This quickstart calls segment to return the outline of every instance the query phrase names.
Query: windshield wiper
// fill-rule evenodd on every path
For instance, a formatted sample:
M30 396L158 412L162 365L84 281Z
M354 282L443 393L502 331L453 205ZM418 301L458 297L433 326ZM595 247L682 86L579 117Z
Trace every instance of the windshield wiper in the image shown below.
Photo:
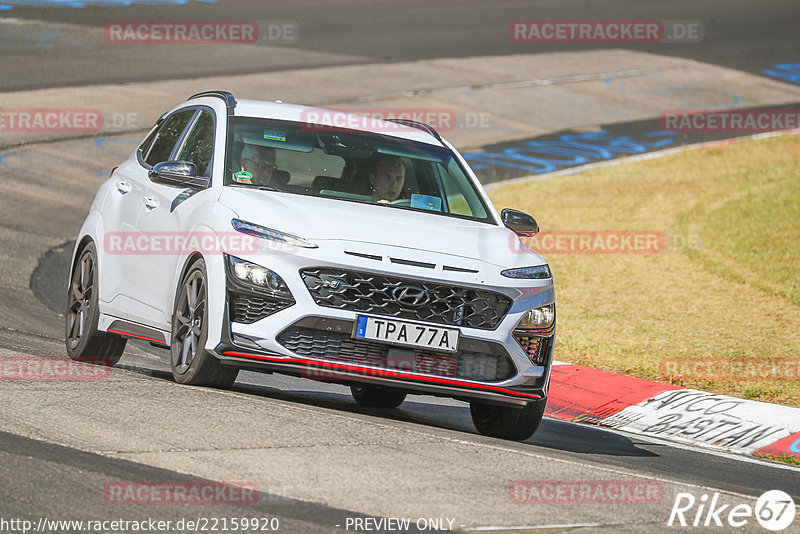
M258 186L258 189L264 191L268 191L279 192L283 190L274 187L268 186Z

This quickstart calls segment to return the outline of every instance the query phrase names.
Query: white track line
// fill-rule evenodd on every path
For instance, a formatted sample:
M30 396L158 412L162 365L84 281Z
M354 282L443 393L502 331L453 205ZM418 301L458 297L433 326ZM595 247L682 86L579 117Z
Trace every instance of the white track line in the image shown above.
M634 77L651 73L657 69L651 68L645 69L636 69L590 74L575 75L546 79L536 79L511 82L500 82L463 86L423 89L408 91L401 91L358 97L356 101L363 102L380 100L401 97L412 97L440 93L448 93L457 92L461 93L480 90L493 90L555 85L595 80L604 80L610 78L617 78Z

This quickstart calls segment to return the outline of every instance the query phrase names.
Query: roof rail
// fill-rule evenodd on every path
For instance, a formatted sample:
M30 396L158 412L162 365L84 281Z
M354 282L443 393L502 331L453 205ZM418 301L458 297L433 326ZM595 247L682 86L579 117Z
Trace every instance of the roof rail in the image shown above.
M207 91L199 93L193 95L188 99L191 100L196 98L207 97L215 97L220 98L224 100L226 104L228 115L233 115L233 111L237 105L237 101L231 93L226 91L218 91Z
M407 119L397 118L385 118L384 121L392 122L406 126L424 131L428 133L441 142L442 142L442 139L438 133L434 128L427 124L417 121Z

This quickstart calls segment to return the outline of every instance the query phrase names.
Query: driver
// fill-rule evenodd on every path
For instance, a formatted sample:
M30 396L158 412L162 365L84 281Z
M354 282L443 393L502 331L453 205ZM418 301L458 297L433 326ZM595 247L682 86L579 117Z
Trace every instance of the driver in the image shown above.
M400 157L392 156L382 157L377 164L374 171L369 177L372 189L373 200L377 202L386 203L393 201L399 198L403 190L405 175L405 165Z
M245 144L241 157L241 170L251 174L252 178L245 178L235 177L236 180L242 183L249 183L259 186L265 186L269 185L276 167L276 153L274 148L250 144Z

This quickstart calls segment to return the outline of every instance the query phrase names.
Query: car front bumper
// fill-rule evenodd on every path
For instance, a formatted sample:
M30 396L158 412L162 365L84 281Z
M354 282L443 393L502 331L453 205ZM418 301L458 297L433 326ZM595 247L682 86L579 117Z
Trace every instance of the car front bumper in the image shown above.
M285 280L296 302L261 319L248 324L231 320L231 292L237 289L228 276L220 337L213 350L223 364L260 372L274 372L334 383L372 385L400 389L408 392L455 398L459 400L522 406L546 398L553 353L554 327L535 335L541 341L539 358L534 362L515 339L513 330L523 313L531 308L553 302L552 280L519 280L493 279L505 285L486 284L485 274L456 273L446 279L439 277L425 277L406 271L377 270L371 265L358 265L353 263L323 262L295 256L276 258L243 258L273 270ZM443 361L455 362L440 368L420 368L419 362L437 358L431 352L351 339L357 315L378 315L317 305L300 274L304 268L321 266L348 269L370 270L381 276L387 274L408 279L445 283L502 293L512 300L509 310L495 329L460 327L459 350L455 355L442 354ZM399 351L412 359L402 357L391 359Z

